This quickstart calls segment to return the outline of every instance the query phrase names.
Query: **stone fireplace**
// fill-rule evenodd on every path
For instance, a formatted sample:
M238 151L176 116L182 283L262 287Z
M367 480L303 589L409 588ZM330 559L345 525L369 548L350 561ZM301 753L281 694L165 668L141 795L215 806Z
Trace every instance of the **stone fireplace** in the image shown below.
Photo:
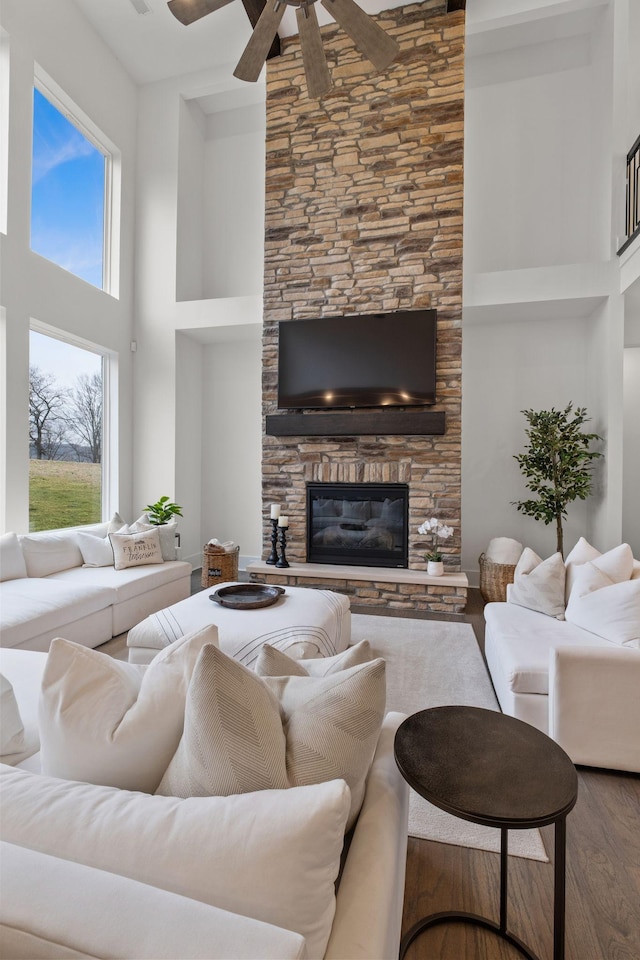
M297 36L283 41L283 56L268 62L267 97L263 374L263 477L264 557L269 553L268 504L278 501L289 518L287 557L292 564L307 562L307 488L315 484L403 484L407 489L406 585L400 606L425 589L411 585L409 574L426 571L426 544L416 530L427 517L436 516L456 531L444 546L446 573L460 571L461 437L461 367L464 11L448 12L446 0L427 0L377 14L382 27L400 42L399 59L382 75L376 75L335 24L322 27L323 44L336 87L318 101L307 96ZM308 411L297 415L295 436L265 427L278 419L277 396L278 321L421 308L437 309L436 405L428 408L445 428L429 432L423 408L386 409L365 421L356 410L333 414ZM371 566L371 580L380 579L380 571Z

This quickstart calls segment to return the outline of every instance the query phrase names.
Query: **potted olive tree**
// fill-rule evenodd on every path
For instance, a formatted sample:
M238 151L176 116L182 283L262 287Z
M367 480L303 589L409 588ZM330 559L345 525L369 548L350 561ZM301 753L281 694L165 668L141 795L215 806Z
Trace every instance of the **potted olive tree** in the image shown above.
M586 416L586 408L574 408L570 402L563 410L538 411L528 410L521 411L530 425L525 431L528 438L528 445L524 453L514 455L526 480L526 487L535 495L527 500L512 502L520 512L548 524L556 522L557 551L564 555L563 532L563 521L567 516L566 507L577 499L585 500L592 492L592 462L603 454L590 449L592 443L602 439L598 434L583 432L583 425L591 419Z

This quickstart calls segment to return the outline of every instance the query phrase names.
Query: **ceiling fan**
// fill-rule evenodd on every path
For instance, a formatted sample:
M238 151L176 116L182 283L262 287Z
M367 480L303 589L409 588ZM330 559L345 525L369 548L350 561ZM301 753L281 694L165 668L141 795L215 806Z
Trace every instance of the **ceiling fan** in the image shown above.
M254 23L254 31L234 71L234 76L245 81L256 81L277 37L277 32L287 5L295 7L308 92L311 97L320 97L331 89L332 83L322 43L322 39L314 5L317 0L266 0L264 8ZM323 6L351 38L362 54L380 71L386 69L395 58L400 46L353 0L320 0ZM168 6L172 13L181 23L188 25L226 5L231 0L169 0Z

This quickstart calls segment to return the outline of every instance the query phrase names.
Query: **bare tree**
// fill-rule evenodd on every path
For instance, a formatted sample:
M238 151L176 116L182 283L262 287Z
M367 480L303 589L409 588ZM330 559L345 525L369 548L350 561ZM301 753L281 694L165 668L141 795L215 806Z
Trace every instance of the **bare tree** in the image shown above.
M29 375L29 439L37 459L56 459L66 439L66 424L65 407L68 397L67 391L59 386L52 375L42 372L37 366L30 366Z
M67 414L67 422L78 442L72 444L76 452L77 459L85 459L83 453L88 453L88 460L93 463L101 463L102 450L103 396L102 375L96 372L90 375L82 374L76 378L76 385L71 392L70 400Z

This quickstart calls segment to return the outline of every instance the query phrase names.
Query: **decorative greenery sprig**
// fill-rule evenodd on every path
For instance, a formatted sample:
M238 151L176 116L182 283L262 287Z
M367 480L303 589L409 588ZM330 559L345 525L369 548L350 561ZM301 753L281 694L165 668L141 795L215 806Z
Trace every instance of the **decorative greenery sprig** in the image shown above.
M443 558L438 546L438 539L449 539L453 534L453 528L441 523L437 518L433 517L425 522L418 527L418 533L423 536L429 536L431 539L431 550L425 554L425 560L432 562L441 562Z
M597 433L586 433L582 431L583 424L589 421L585 408L576 408L572 415L572 402L562 410L539 411L527 410L521 411L530 425L525 431L529 442L525 453L514 455L526 480L526 485L536 498L512 502L520 512L546 524L556 522L557 551L564 555L562 522L567 516L566 507L576 499L585 500L592 492L591 462L603 454L589 449L591 442L602 439Z
M181 507L174 502L170 502L168 496L162 496L156 503L148 505L144 508L148 515L150 524L155 525L161 525L167 523L175 516L183 516Z

